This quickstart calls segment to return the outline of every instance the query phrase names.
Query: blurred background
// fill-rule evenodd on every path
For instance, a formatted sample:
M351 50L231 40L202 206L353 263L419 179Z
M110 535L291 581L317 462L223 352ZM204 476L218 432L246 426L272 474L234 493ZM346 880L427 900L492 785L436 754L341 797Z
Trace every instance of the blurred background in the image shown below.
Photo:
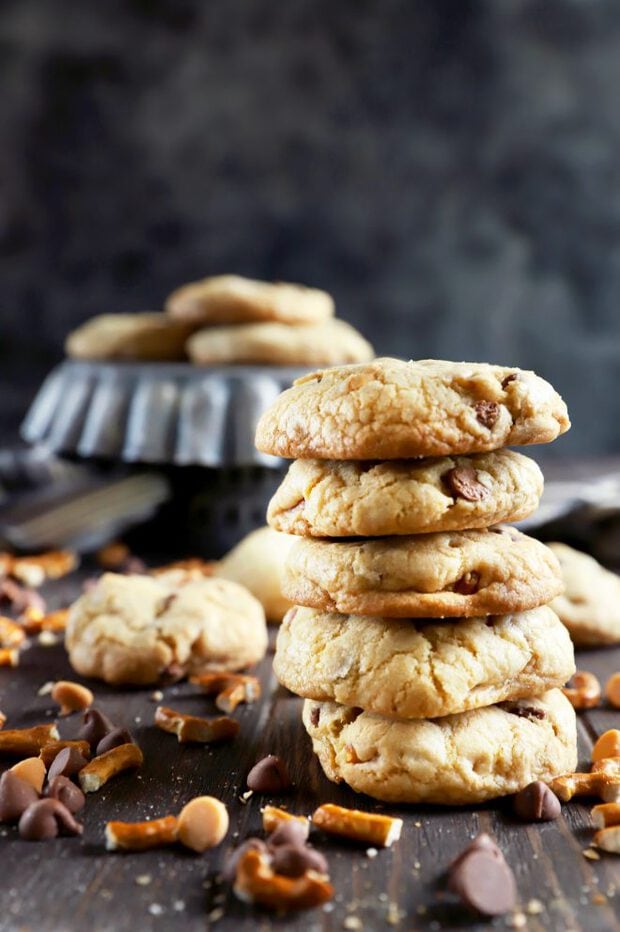
M23 412L47 369L61 358L65 332L95 313L159 308L170 289L182 282L222 271L324 286L335 295L339 314L358 326L383 354L482 360L534 368L553 382L569 403L574 430L544 451L553 457L620 452L620 124L617 95L620 79L620 7L616 0L286 0L105 0L3 0L0 10L3 140L0 156L0 383L3 442L14 437Z

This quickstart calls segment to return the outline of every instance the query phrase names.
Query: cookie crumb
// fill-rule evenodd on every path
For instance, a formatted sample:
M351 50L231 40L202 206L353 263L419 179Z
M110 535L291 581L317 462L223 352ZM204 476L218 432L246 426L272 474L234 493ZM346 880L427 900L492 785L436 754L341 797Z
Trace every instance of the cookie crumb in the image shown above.
M152 881L151 875L147 874L143 874L135 877L134 881L136 885L141 886L148 886Z
M150 695L150 699L155 702L161 702L164 697L163 691L159 690L154 690Z
M220 920L224 915L225 910L221 907L217 907L211 911L208 915L208 919L212 922L216 922Z
M162 906L158 903L153 903L149 905L148 910L149 913L154 916L159 916L163 914L164 910Z
M54 681L48 681L41 686L37 692L37 696L42 696L49 695L52 691L54 687Z
M526 915L522 912L517 912L509 916L508 916L506 920L506 924L511 928L517 928L515 929L524 928L527 924L527 919Z
M366 851L366 855L369 859L373 859L377 857L378 853L378 849L377 849L373 847L369 847Z
M536 899L531 899L528 903L526 907L526 912L531 915L535 915L539 914L544 911L544 905L540 900Z
M343 924L343 928L347 930L358 930L363 928L362 921L358 917L354 916L349 916L344 919Z

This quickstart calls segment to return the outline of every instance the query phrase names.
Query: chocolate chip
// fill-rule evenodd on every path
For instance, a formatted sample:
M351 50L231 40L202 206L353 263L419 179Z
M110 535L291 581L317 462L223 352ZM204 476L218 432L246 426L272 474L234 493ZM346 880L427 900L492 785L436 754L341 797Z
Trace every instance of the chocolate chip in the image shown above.
M477 420L484 426L490 429L494 426L498 418L500 409L498 403L491 401L480 401L475 404L474 408Z
M49 782L45 792L47 798L58 800L73 814L81 810L85 804L85 796L81 789L66 776L59 775Z
M486 916L495 916L504 914L514 907L516 900L516 886L513 873L503 858L499 858L491 851L478 848L470 852L460 859L450 873L448 885L451 890L458 895L466 906Z
M546 716L545 710L536 707L526 706L506 706L506 711L519 717L522 717L530 719L544 720Z
M4 579L0 581L0 600L9 602L13 611L18 615L29 609L40 611L43 615L46 611L46 602L39 593L34 590L21 586L13 580L9 579Z
M307 820L301 821L293 819L280 822L268 838L267 843L270 848L274 848L283 845L292 845L290 844L304 845L307 840L309 832L309 824Z
M85 740L89 743L93 753L100 741L116 727L103 713L96 708L90 708L83 713L83 723L78 732L78 739Z
M222 872L222 878L228 882L232 882L235 879L238 862L245 853L249 850L256 850L266 855L269 853L265 842L258 838L249 838L244 842L229 855L226 860Z
M62 831L66 834L73 835L82 834L83 826L75 820L70 811L58 799L47 798L31 803L21 815L18 826L19 833L22 838L27 840L38 841L54 838Z
M479 501L483 501L489 497L490 491L477 479L477 473L473 468L461 466L452 468L441 476L442 481L450 493L455 498L460 498L470 502Z
M269 755L254 765L248 774L247 781L248 788L257 792L271 794L278 793L289 788L291 783L285 763L278 757L274 755Z
M320 707L315 707L311 709L310 720L313 727L317 727L319 725L320 717L321 712Z
M300 877L308 870L313 870L323 874L328 873L328 866L324 857L314 849L307 846L301 846L294 844L279 845L273 850L271 866L275 873L290 877Z
M511 382L519 380L519 373L511 373L504 378L501 384L503 390L505 390L508 384L512 383Z
M97 745L95 753L96 757L116 747L126 743L135 743L133 737L126 728L119 727L114 729L104 736Z
M58 752L51 764L48 770L48 779L50 782L56 777L61 776L70 777L79 772L87 763L87 761L76 747L66 747Z
M24 811L29 805L39 799L39 795L32 785L23 780L10 771L6 771L0 779L0 822L17 822Z
M454 583L453 591L459 594L466 595L474 594L478 591L480 579L480 574L476 571L469 571Z
M504 861L504 856L500 849L492 838L488 833L479 833L471 842L449 865L449 871L453 870L459 865L462 860L475 851L483 850L500 860Z
M516 794L513 799L513 806L515 814L522 820L534 822L543 821L550 821L558 818L561 812L561 805L559 799L547 785L540 781L536 781L531 783Z

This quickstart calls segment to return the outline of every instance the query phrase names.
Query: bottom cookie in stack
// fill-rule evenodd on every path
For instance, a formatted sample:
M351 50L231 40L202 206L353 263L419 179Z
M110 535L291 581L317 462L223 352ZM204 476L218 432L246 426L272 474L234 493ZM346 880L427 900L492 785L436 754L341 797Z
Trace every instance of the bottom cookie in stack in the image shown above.
M533 781L548 781L559 774L574 771L577 763L575 711L560 689L551 689L540 697L491 706L431 720L397 720L330 702L304 701L303 721L325 774L335 782L345 782L355 790L388 802L454 804L478 803L497 797L515 793Z
M278 635L274 669L280 682L305 699L304 723L326 775L335 782L346 781L353 789L387 801L468 804L515 792L535 780L547 780L576 766L576 726L574 710L559 689L574 672L574 654L568 633L550 608L544 605L531 610L500 616L443 620L399 619L330 613L300 606L288 611Z

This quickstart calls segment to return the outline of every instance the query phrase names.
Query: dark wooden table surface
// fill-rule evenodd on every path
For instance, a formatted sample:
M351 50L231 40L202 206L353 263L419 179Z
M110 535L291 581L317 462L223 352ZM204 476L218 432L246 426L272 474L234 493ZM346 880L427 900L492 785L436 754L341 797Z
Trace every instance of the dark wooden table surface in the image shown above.
M324 779L300 722L300 701L278 686L272 674L270 653L260 667L264 695L259 703L237 710L242 730L234 743L211 749L178 745L176 739L152 726L155 706L150 690L119 691L91 682L99 708L132 731L146 755L142 771L120 776L86 800L83 839L65 838L38 844L20 840L14 827L0 827L0 930L166 930L176 928L238 930L278 928L311 930L364 929L458 929L507 928L510 917L482 924L444 893L443 873L448 862L479 830L494 835L516 875L521 907L530 930L608 930L620 928L620 859L608 854L593 862L582 856L591 836L589 805L569 804L558 821L538 826L515 823L506 802L462 809L382 806ZM288 761L296 787L283 800L292 812L310 813L317 804L327 801L390 812L405 819L401 842L371 859L361 847L317 837L314 844L327 855L337 897L328 907L283 918L243 905L216 879L228 850L248 836L260 832L260 809L269 799L255 795L244 805L240 800L249 767L267 753L277 753ZM230 815L230 833L220 847L200 857L173 847L139 854L106 853L103 832L106 819L139 820L178 811L186 801L198 794L213 794L226 802ZM51 679L74 677L61 644L46 648L36 644L24 652L18 670L0 669L0 707L8 716L7 727L22 727L54 719L55 710L49 696L37 696L38 689ZM587 767L592 740L602 731L620 724L620 712L605 708L579 716L580 762ZM165 689L165 703L189 713L206 714L215 711L210 700L185 683ZM577 665L595 672L603 679L620 668L620 649L581 653ZM51 606L66 604L81 589L79 574L47 587ZM59 721L62 736L72 736L79 725L76 716Z

